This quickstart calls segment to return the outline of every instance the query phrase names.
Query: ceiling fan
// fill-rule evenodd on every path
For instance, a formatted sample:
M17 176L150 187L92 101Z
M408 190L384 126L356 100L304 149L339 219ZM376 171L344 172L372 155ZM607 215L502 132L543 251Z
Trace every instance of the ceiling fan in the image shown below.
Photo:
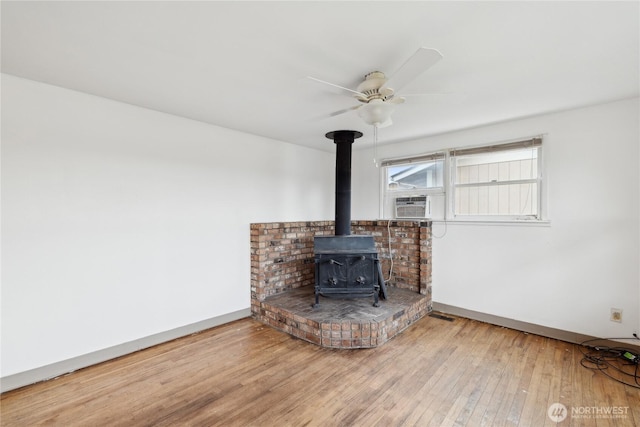
M443 58L442 54L436 49L421 47L389 78L381 71L374 71L367 74L356 89L350 89L312 77L307 77L317 82L338 88L355 97L362 104L331 113L329 117L340 115L356 109L360 117L368 124L380 129L392 124L391 115L397 106L405 102L405 98L398 96L397 92Z

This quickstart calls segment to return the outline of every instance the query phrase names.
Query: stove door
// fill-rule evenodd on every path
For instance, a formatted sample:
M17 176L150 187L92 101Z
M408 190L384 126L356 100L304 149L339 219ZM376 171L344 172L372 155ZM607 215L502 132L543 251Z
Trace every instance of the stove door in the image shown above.
M371 289L377 284L377 270L374 257L370 255L350 255L334 254L336 255L322 254L318 260L318 285L324 289L352 289L356 292L367 289Z
M348 273L349 274L348 281L348 286L352 288L361 289L372 289L377 282L377 270L373 256L360 255L349 258L348 262L350 266Z
M318 261L317 268L317 277L318 279L317 284L323 289L344 289L348 287L349 271L348 257L337 255L321 255Z

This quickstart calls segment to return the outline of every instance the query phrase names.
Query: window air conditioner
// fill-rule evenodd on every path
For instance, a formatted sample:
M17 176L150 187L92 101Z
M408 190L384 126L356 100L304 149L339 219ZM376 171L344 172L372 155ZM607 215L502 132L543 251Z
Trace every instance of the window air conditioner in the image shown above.
M431 217L431 201L429 196L413 196L411 197L397 197L395 200L395 217L399 219L403 218L412 219L423 219Z

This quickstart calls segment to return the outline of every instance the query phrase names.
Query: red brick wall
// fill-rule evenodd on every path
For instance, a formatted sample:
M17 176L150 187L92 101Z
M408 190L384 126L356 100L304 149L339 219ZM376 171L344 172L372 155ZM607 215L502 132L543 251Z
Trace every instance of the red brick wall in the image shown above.
M255 223L250 225L251 241L251 296L253 313L259 312L260 304L266 297L291 289L314 284L314 270L313 237L317 235L334 235L334 221L303 222ZM373 235L385 280L389 278L391 259L388 252L390 246L393 262L393 269L388 285L411 290L431 297L431 222L421 221L373 220L375 221L352 221L352 235Z
M373 235L385 280L389 280L389 284L398 288L408 289L426 295L431 283L431 222L382 220L374 221L358 221L352 222L352 234L362 234ZM388 256L390 249L392 257Z

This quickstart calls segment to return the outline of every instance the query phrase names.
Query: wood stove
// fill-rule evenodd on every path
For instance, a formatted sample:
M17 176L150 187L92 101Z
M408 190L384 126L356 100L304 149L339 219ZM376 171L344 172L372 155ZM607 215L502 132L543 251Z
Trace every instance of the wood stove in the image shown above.
M319 295L331 297L353 298L358 297L374 297L374 306L378 306L380 289L379 278L379 271L380 267L374 242L372 236L319 236L314 238L315 270L316 283L315 290L315 305L319 305Z
M352 145L355 139L362 136L362 132L344 130L326 133L326 137L334 140L336 147L336 173L335 236L315 236L314 241L315 279L315 307L319 306L319 296L347 298L366 297L374 296L374 306L379 306L379 296L386 299L386 290L374 241L372 236L356 236L350 234L351 170L351 161Z

